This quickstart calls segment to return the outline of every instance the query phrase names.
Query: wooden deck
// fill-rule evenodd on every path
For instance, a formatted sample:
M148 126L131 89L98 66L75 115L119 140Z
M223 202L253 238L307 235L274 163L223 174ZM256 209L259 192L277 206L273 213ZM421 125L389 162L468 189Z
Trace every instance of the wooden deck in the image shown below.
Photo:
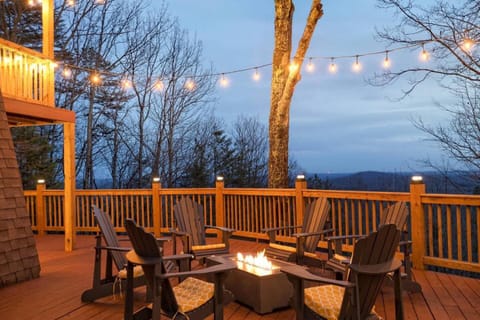
M123 319L123 300L119 297L108 297L92 303L81 303L80 294L91 285L94 256L94 236L77 236L76 250L70 253L64 253L63 235L48 235L36 238L42 269L40 278L0 289L0 311L1 319L117 319ZM427 271L414 270L415 279L422 284L423 292L414 294L404 293L403 298L406 319L480 319L480 280ZM262 316L258 315L249 308L236 303L230 303L225 310L225 319L230 320L246 319L251 320L295 319L293 309L287 308ZM385 287L377 299L376 311L386 319L394 319L393 292L391 288ZM233 239L232 252L240 251L249 252L261 249L265 244ZM143 291L137 289L136 294L137 304L143 301Z

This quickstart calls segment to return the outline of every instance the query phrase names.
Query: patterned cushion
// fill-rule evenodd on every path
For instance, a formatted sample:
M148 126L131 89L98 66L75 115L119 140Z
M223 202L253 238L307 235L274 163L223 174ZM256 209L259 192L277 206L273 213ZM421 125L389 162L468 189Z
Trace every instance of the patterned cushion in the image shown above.
M144 275L143 270L141 266L134 266L134 273L133 277L136 278ZM121 270L120 270L117 275L117 278L124 279L128 278L127 277L127 269L125 268Z
M214 249L225 248L225 244L221 243L223 244L216 244L200 245L196 245L192 246L192 250L205 250Z
M214 284L207 282L191 277L189 277L179 284L173 288L174 293L179 307L179 312L186 313L204 304L214 296Z
M334 319L338 319L343 298L344 294L344 288L339 286L331 285L325 285L323 286L317 286L305 289L304 291L305 297L305 305L316 313L328 320Z

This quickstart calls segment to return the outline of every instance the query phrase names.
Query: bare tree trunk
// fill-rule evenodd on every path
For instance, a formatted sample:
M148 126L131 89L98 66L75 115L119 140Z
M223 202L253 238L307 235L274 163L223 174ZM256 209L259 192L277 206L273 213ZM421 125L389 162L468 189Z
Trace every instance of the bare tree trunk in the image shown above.
M271 105L269 123L269 177L268 186L272 188L288 187L288 155L289 133L289 124L290 106L295 87L298 82L301 78L300 73L301 66L315 29L317 22L323 14L322 5L320 0L312 0L312 4L305 28L302 37L299 42L297 50L292 62L290 62L292 42L292 26L294 7L292 0L275 0L275 40L273 58L271 96Z

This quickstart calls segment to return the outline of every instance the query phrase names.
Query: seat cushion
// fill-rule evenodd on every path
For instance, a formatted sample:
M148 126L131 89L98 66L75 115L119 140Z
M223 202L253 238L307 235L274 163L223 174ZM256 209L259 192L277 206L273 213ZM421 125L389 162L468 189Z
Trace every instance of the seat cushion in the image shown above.
M186 313L195 309L209 301L214 295L214 284L191 277L189 277L173 288L174 293L179 307L179 312Z
M133 277L135 278L140 277L144 275L142 267L137 265L138 266L134 266L134 272ZM127 270L128 269L124 268L118 272L117 277L118 278L122 279L126 279L127 277Z
M305 298L305 305L313 311L328 320L333 319L338 319L343 298L345 289L343 287L332 285L326 285L322 286L317 286L308 288L304 290Z
M202 245L193 245L192 248L193 251L202 250L208 250L226 248L225 244L221 243L218 244L214 244Z

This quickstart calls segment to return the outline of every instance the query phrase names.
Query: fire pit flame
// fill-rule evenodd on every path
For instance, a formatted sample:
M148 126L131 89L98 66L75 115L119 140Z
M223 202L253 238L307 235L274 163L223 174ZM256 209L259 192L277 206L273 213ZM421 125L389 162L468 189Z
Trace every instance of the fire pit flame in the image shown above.
M266 256L265 255L265 250L262 250L264 251L258 252L256 256L248 255L244 256L241 252L237 253L237 260L238 262L242 262L252 266L267 270L272 270L273 268L272 262L268 260Z

